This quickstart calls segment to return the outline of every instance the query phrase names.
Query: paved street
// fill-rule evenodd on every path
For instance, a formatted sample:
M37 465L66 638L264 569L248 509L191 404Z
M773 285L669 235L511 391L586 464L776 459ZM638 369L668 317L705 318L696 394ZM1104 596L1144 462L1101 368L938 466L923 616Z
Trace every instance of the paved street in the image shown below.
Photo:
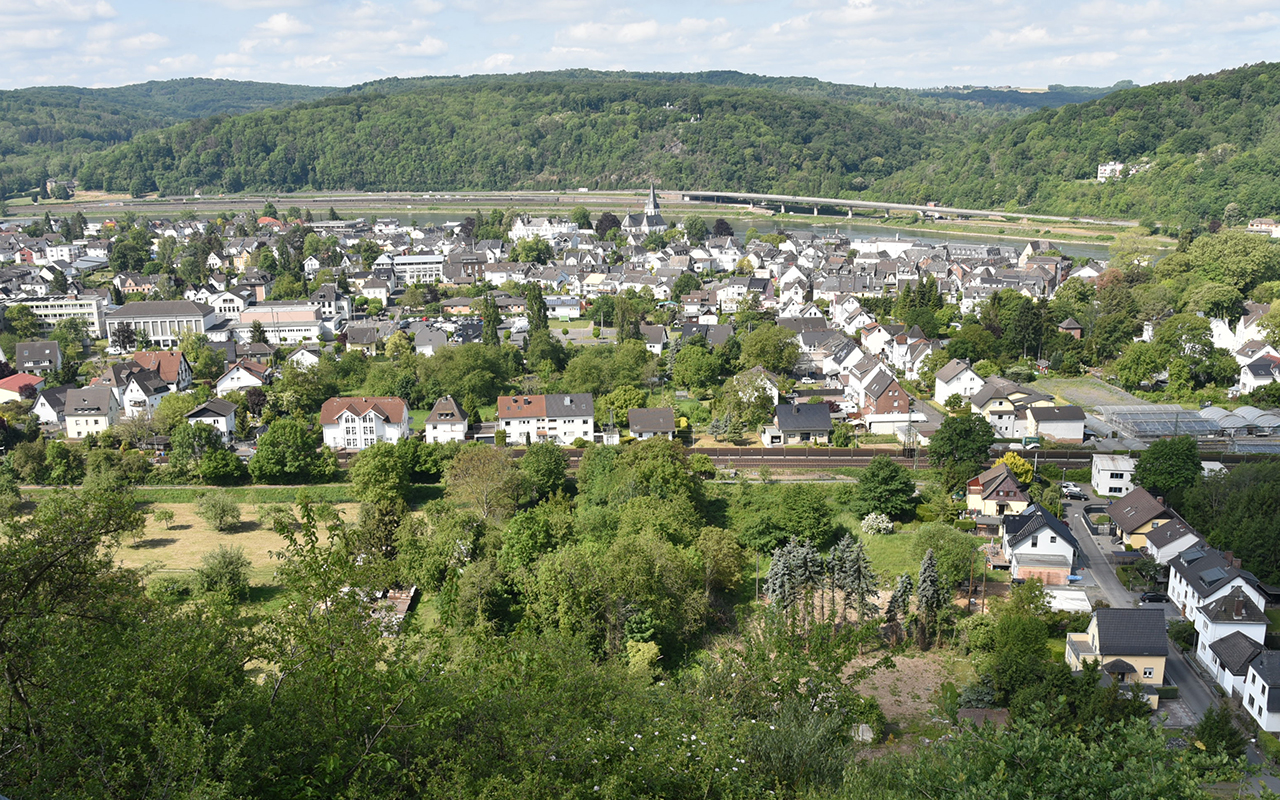
M1097 586L1105 600L1114 608L1127 608L1137 606L1136 594L1127 590L1120 582L1108 561L1097 539L1093 536L1083 520L1084 507L1093 501L1064 501L1064 512L1070 528L1080 545L1079 564L1081 574L1086 574Z

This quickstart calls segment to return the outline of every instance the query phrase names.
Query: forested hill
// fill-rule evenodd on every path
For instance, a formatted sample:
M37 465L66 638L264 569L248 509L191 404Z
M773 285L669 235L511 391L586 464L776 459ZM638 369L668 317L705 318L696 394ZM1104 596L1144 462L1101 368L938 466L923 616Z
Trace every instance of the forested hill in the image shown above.
M389 95L365 91L285 109L197 121L137 136L133 142L88 157L78 175L82 187L117 191L266 190L498 190L511 188L634 187L655 181L664 186L830 195L859 190L912 164L935 148L958 142L970 122L943 111L893 105L864 105L766 90L666 82L503 79L479 81L438 82Z
M1010 205L1050 214L1079 214L1151 219L1178 226L1221 218L1231 202L1242 217L1272 215L1280 210L1280 64L1260 64L1184 80L1123 90L1086 103L1042 110L1005 124L967 144L954 145L943 156L918 163L873 188L878 198L910 201L935 200L964 207L996 208ZM1115 160L1146 169L1100 185L1096 180L1097 165Z
M83 154L131 140L139 132L168 126L179 121L218 114L237 114L315 99L336 90L329 88L211 79L190 78L99 89L72 87L40 87L0 92L0 196L37 187L46 177L67 178L75 174Z

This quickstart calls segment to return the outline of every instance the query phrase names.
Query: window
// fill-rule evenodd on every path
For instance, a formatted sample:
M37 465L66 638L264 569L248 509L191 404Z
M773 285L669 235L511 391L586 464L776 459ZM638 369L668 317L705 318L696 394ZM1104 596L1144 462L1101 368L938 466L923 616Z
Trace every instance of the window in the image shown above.
M1051 535L1050 538L1050 543L1057 543L1058 539L1059 538L1055 535Z
M1031 539L1031 547L1036 548L1034 547L1038 547L1038 536L1033 536Z
M1143 679L1149 679L1154 678L1154 667L1143 667Z
M1112 472L1109 477L1114 480L1125 480L1125 473L1120 473Z
M1108 494L1114 495L1118 495L1123 493L1122 487L1117 487L1113 486L1108 488Z

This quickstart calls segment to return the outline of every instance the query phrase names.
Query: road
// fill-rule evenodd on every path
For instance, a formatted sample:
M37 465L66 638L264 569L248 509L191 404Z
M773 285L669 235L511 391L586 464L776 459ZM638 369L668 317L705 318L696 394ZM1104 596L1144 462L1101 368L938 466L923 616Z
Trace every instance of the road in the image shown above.
M1079 563L1081 572L1091 576L1106 600L1112 608L1131 608L1136 606L1136 594L1126 589L1116 575L1097 540L1092 534L1082 518L1085 506L1098 501L1094 500L1085 501L1064 501L1064 510L1070 529L1080 544Z

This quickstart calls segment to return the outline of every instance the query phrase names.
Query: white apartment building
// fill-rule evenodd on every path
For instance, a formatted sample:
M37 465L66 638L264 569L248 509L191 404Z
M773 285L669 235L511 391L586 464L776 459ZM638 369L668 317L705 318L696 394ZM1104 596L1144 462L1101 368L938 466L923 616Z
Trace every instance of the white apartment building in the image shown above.
M185 300L173 301L141 301L127 303L105 317L109 338L117 327L131 326L136 330L145 332L154 346L163 349L177 348L182 333L189 332L204 333L218 321L212 306Z
M96 339L103 338L106 334L105 300L97 295L52 294L40 297L28 297L15 300L10 305L21 304L28 307L39 321L42 331L50 331L63 319L76 318L84 320L87 324L90 337Z
M424 430L424 441L432 443L440 443L452 441L464 441L468 428L467 414L451 396L446 395L437 400L425 421Z
M399 285L408 286L415 284L430 284L443 279L443 268L445 260L445 256L441 254L427 254L423 255L401 255L393 257L392 264Z
M1094 454L1092 460L1091 484L1097 494L1121 497L1134 490L1133 477L1137 460L1129 456L1109 454Z
M507 442L516 445L538 442L551 442L564 446L571 445L574 440L580 438L591 441L594 433L594 400L590 393L570 394L499 396L497 409L498 429L506 432Z
M322 406L320 414L324 443L333 449L363 450L378 442L396 442L411 435L411 418L405 401L397 397L338 397L327 400Z

